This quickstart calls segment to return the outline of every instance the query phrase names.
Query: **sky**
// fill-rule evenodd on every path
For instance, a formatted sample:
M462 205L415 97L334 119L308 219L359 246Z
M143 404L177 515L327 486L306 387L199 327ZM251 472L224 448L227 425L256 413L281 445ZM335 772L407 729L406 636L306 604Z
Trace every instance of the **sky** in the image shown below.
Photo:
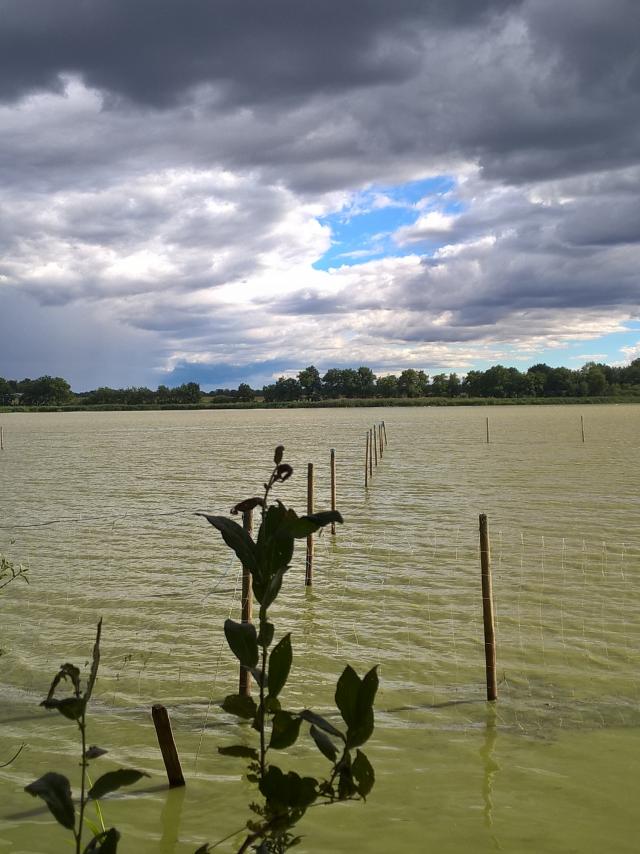
M371 366L378 375L416 367L430 374L485 368L496 362L524 369L540 361L576 368L591 360L623 365L640 354L640 4L633 0L198 0L0 0L0 376L17 379L48 374L66 377L75 390L196 381L204 388L259 386L313 364L319 368Z

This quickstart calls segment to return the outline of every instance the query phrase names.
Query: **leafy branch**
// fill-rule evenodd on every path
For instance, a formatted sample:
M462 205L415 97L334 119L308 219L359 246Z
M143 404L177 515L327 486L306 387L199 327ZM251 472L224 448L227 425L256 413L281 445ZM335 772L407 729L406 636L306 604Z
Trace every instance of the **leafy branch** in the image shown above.
M373 706L378 686L377 668L373 668L361 678L351 666L345 666L336 686L335 701L345 726L340 729L311 709L293 710L283 708L280 697L289 677L293 658L291 635L286 633L274 646L275 627L269 619L269 609L276 600L292 558L296 539L302 539L333 522L344 522L339 512L331 511L299 516L280 501L269 504L272 488L293 476L292 466L282 462L285 447L277 446L274 456L274 467L264 487L264 495L239 502L230 512L234 515L260 506L263 514L256 541L238 523L226 517L202 514L220 533L224 541L251 574L253 594L260 606L258 628L252 624L225 620L224 631L229 647L242 666L251 673L259 688L258 703L250 696L235 694L225 697L222 708L229 713L251 722L258 735L258 748L239 745L217 748L222 755L248 759L248 780L256 785L263 801L249 805L256 818L247 822L248 833L236 854L242 854L252 848L260 854L285 852L300 840L291 831L312 804L366 799L376 781L374 771L367 757L359 748L367 742L374 730ZM308 724L309 735L319 751L331 764L325 779L299 775L296 771L283 772L272 760L272 753L290 748L297 740L303 726ZM206 844L196 854L203 854L211 850Z
M28 567L24 567L22 564L16 565L4 555L0 554L0 590L5 587L13 581L20 578L28 584L29 583L28 574Z

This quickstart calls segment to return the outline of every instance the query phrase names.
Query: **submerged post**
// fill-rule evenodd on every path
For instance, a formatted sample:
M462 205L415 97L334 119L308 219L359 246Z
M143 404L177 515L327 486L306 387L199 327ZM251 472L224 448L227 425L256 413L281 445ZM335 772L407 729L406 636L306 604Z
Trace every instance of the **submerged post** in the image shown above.
M242 572L241 623L252 623L252 599L251 576L249 569L243 565ZM251 692L251 678L248 669L240 664L239 681L239 694L245 696L250 696ZM251 536L253 529L253 510L247 510L243 512L243 529Z
M313 535L309 534L307 537L306 562L305 567L305 586L312 586L313 580ZM307 514L313 514L314 475L313 470L313 463L309 463L307 473Z
M152 708L152 716L170 787L184 786L185 782L182 771L180 761L173 736L169 716L166 708L160 704L154 704Z
M385 446L388 446L388 441L387 437L385 421L383 419L382 423L382 427L384 435L384 440Z
M368 485L369 457L369 432L367 432L366 437L366 441L365 464L365 479L364 483L366 488Z
M486 420L486 444L490 443L489 421L489 417L487 415Z
M582 415L580 416L581 420L581 429L582 439L582 443L586 443L585 442L584 419Z
M368 432L369 448L369 479L371 479L373 475L373 450L372 445L373 441L371 428Z
M480 514L479 519L482 592L484 635L487 693L487 701L496 701L497 695L496 652L494 611L490 559L490 548L488 531L487 518L486 514Z
M375 426L372 429L372 438L374 449L374 456L375 466L378 467L378 455L377 438L377 434Z
M330 464L331 486L331 510L336 511L336 469L335 448L330 448ZM331 534L335 536L336 530L336 526L335 522L331 522Z
M4 450L4 439L3 426L0 426L0 450Z

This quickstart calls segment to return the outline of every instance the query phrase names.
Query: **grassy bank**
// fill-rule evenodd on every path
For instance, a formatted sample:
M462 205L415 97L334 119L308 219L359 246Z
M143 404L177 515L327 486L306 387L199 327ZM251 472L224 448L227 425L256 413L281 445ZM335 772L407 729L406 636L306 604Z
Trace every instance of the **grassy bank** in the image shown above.
M81 405L73 404L53 406L22 406L0 407L0 413L35 412L133 411L174 410L223 410L268 409L331 408L375 407L473 406L534 405L568 405L627 404L640 403L640 396L635 395L587 397L534 397L512 398L448 398L444 397L406 398L337 399L333 400L276 402L268 403L262 401L226 403L204 402L196 404L141 404L131 405L121 404Z

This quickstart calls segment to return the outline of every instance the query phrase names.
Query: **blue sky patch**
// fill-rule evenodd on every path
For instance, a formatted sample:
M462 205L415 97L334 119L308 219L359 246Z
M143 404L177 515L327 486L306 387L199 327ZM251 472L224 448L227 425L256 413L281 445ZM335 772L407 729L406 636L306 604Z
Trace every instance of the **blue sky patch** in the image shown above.
M412 225L420 216L429 211L451 214L461 212L462 204L454 195L456 183L452 176L442 175L394 186L373 186L352 196L348 204L340 210L319 218L320 224L331 227L332 247L312 265L317 269L325 270L346 265L350 266L385 257L399 257L415 253L417 249L426 254L434 251L442 243L401 246L394 241L393 235L400 227Z

